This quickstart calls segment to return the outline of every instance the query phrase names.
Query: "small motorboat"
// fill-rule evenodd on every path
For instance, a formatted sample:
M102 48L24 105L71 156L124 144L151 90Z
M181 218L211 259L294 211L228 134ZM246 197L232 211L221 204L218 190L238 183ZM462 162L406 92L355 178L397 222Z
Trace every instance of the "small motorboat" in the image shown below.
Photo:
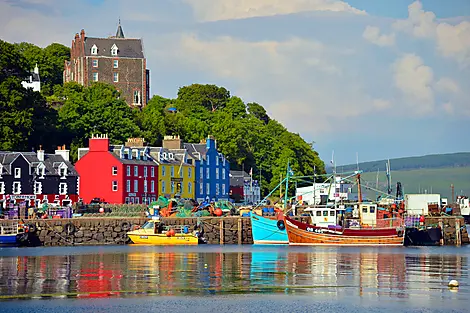
M165 225L157 219L151 219L139 228L128 232L128 236L134 244L157 245L196 245L203 242L202 233L199 231L191 231L189 226L179 226L181 225L169 226Z
M27 228L22 224L15 222L7 225L0 225L0 246L5 247L16 247L21 245L24 240L26 240L27 235Z

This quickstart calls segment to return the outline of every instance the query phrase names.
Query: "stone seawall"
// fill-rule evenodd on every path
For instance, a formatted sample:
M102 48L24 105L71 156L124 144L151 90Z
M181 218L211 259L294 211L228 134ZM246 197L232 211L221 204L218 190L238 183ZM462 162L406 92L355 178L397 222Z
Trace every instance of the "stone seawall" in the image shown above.
M62 246L85 245L106 245L115 244L119 245L131 243L126 234L130 230L137 226L143 225L148 219L143 218L75 218L71 219L26 220L25 224L32 225L35 230L29 234L27 244L34 246ZM228 217L172 218L162 218L163 223L168 226L177 225L186 225L193 229L198 226L204 231L204 236L207 240L207 244L252 244L253 242L250 217ZM17 220L1 220L0 225L6 225L17 222ZM307 221L308 217L294 217L297 220Z

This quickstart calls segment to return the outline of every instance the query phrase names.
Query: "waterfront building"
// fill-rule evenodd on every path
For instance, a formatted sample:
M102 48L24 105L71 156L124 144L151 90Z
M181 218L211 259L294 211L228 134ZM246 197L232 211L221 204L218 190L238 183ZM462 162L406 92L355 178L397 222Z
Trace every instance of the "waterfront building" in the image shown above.
M89 148L79 148L78 153L79 158L75 165L77 170L80 175L80 196L86 204L96 198L108 203L119 204L125 203L146 204L155 200L158 196L158 165L149 155L149 147L143 146L143 138L137 138L129 139L125 145L110 145L107 135L96 135L89 139Z
M257 203L261 200L260 187L258 180L254 180L249 174L243 171L230 171L230 197L237 203L241 203L252 204Z
M41 85L39 71L37 63L36 65L30 76L25 80L21 82L22 86L25 88L32 88L34 92L35 91L40 92L41 89L40 88Z
M116 35L108 38L87 37L84 30L76 34L71 46L71 57L70 61L65 61L63 82L69 82L74 81L84 86L88 86L94 82L104 82L114 85L128 104L132 106L142 107L146 105L149 99L150 73L146 66L146 59L144 53L143 40L135 38L126 38L119 22Z
M313 205L326 204L328 200L328 202L336 202L348 200L357 200L357 196L352 193L352 184L343 180L338 175L333 183L314 183L308 186L296 188L296 200L304 203L308 205ZM363 193L363 197L365 198L365 193Z
M58 206L66 206L71 205L78 200L78 174L73 165L69 159L69 152L64 145L56 148L55 154L47 154L41 147L35 152L10 152L0 151L0 201L4 207L10 204L23 202L27 206L39 206L46 203Z
M223 154L217 150L217 144L214 136L210 135L204 140L202 140L199 144L189 143L184 143L183 146L186 150L190 159L193 160L195 167L195 181L196 185L195 192L196 201L210 201L229 200L230 178L230 165ZM173 138L167 137L166 139L167 145L171 142L181 142L178 136Z

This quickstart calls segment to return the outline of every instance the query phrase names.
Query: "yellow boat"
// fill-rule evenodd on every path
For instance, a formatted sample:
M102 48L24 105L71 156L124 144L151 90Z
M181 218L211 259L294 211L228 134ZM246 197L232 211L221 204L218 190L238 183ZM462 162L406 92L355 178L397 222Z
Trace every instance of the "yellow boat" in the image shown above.
M198 233L191 233L188 226L165 226L157 221L153 220L149 220L139 229L128 232L127 234L134 244L159 245L197 245L199 242Z

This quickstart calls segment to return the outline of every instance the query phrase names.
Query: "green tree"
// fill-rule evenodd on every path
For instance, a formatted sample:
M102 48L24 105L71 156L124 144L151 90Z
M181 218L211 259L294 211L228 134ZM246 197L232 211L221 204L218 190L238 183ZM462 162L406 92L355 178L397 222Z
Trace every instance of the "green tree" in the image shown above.
M181 102L179 103L182 104L181 109L187 110L191 110L198 107L203 107L208 110L213 112L219 109L224 108L227 102L230 98L230 92L224 88L213 85L192 84L192 85L179 88L177 99Z
M59 120L62 126L62 130L67 136L66 140L71 143L71 150L73 158L77 158L77 152L78 148L87 146L87 140L94 134L107 134L112 143L122 143L131 137L140 136L141 132L136 122L137 118L137 111L129 107L126 102L120 99L120 95L114 86L103 83L94 83L89 87L82 87L74 83L69 83L64 86L63 92L59 97L66 95L63 106L59 110Z
M253 102L247 104L248 112L256 118L263 121L266 125L268 123L270 119L265 109L260 105L257 103Z

